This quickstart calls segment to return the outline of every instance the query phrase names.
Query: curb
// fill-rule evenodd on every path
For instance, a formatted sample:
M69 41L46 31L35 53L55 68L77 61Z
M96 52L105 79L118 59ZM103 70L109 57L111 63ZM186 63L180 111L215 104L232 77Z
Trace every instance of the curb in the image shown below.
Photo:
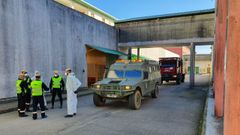
M201 112L199 120L199 123L197 129L198 130L196 134L197 135L205 135L206 120L207 112L208 101L209 95L209 90L210 92L209 88L204 89L206 90L203 89L204 92L205 90L205 95L202 107L201 108Z
M213 125L213 124L217 124L216 120L215 122L215 117L213 116L214 114L214 102L213 104L214 100L211 86L208 91L207 97L204 110L203 116L203 120L201 134L199 135L218 135L218 132L216 128L218 128Z
M17 105L15 105L15 107L8 108L3 110L0 110L0 114L2 114L12 112L17 110L17 106L16 108ZM77 97L80 97L88 95L93 94L93 91L89 90L87 91L83 91L78 93ZM66 93L63 97L63 101L67 99L66 95L65 97ZM47 99L47 103L51 103L51 99L49 99L48 101ZM58 97L55 101L55 102L59 102L59 101ZM13 102L13 103L18 101L10 101L7 103ZM48 98L50 95L47 95ZM4 104L3 102L2 104Z

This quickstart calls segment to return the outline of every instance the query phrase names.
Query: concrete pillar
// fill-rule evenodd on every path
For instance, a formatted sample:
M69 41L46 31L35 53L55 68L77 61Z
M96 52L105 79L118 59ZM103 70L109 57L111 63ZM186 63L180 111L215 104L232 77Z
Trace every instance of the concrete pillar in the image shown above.
M190 50L190 87L194 87L195 83L195 47L194 43L191 43Z
M226 35L227 9L227 0L221 0L223 1L218 1L217 6L219 7L215 8L218 10L216 16L216 30L215 34L214 53L214 68L213 66L214 72L214 79L213 84L215 99L215 116L218 117L223 117L224 113L224 89L225 82L224 81L224 67L225 61L224 63L225 51Z
M128 60L131 60L132 56L132 48L128 48Z
M227 15L227 30L226 51L226 55L225 60L226 58L225 72L226 76L225 77L225 87L224 114L224 135L240 135L240 1L238 0L228 0Z
M140 48L137 48L137 60L141 59L140 58Z

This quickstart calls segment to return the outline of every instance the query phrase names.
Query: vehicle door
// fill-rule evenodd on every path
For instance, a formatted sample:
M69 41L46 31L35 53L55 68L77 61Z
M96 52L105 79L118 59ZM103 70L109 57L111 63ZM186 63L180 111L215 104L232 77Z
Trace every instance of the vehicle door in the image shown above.
M150 71L146 70L144 71L143 72L143 78L142 85L143 85L142 89L143 87L142 91L143 93L142 94L144 95L149 92L147 91L150 91L150 85L149 76L149 72Z
M149 69L149 80L148 78L149 82L149 86L148 91L149 92L153 90L155 86L154 73L154 66L149 66L148 71Z
M151 91L156 88L155 87L157 81L156 74L157 76L156 72L158 72L157 67L155 66L151 66L151 71L150 75L151 73L149 80L150 78L150 85L151 85L150 89Z

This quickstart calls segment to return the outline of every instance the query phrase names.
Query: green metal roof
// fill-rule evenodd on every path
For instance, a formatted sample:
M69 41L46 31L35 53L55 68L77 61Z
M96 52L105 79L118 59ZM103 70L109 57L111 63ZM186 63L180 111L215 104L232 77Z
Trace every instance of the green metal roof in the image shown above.
M156 19L161 19L168 18L179 17L184 16L199 15L204 14L215 13L215 8L211 9L202 10L194 11L186 12L174 13L161 15L151 16L142 17L134 18L127 19L115 21L116 25L118 23L123 23L137 21L151 20Z
M128 55L124 53L116 50L113 50L101 47L90 45L85 45L96 50L109 54L121 56L123 55L127 56Z
M83 5L90 9L94 10L94 11L99 13L102 14L108 18L113 20L113 21L117 20L115 17L109 14L102 10L101 10L98 8L92 5L87 2L86 2L83 0L73 0L73 1Z

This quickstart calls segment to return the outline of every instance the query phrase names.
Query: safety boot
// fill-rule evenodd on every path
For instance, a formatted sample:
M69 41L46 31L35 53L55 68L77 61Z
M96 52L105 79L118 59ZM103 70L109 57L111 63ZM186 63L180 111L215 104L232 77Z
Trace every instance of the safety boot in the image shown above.
M35 120L37 119L37 113L33 113L32 117L34 121Z
M41 115L42 119L49 117L44 113L46 112L42 112Z

